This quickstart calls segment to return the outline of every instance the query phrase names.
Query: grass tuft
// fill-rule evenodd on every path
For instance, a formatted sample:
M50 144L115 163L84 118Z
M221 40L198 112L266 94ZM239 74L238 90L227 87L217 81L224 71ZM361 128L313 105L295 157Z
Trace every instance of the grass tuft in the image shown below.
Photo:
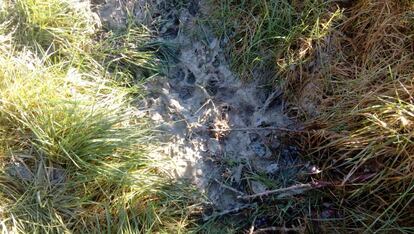
M414 11L413 4L407 1L358 1L344 12L345 17L335 30L326 36L326 41L311 56L313 61L320 59L324 55L326 63L313 64L305 63L301 68L288 72L287 92L291 101L297 104L297 112L307 120L310 132L303 138L309 158L318 163L324 170L319 179L331 181L335 186L329 190L337 202L343 228L349 230L384 232L411 232L414 224L408 218L413 211L412 199L414 180L412 171L414 159L412 136L413 106L411 93L413 89L412 84L414 59L412 51L412 42L413 30L409 15ZM339 224L335 221L332 228ZM299 88L291 89L294 85Z
M72 0L68 1L56 0L41 1L29 0L19 0L14 3L9 3L10 7L8 10L11 23L10 28L14 33L15 38L19 44L29 46L34 50L45 51L52 53L58 52L67 56L73 54L77 54L83 50L87 50L91 42L91 36L95 33L95 28L99 22L90 9L89 3L86 1Z
M148 46L148 30L136 25L123 32L101 32L87 1L74 1L50 0L44 1L20 0L6 1L0 15L0 198L0 230L5 233L69 233L73 232L92 233L100 232L141 233L185 233L195 225L190 217L193 212L190 205L197 199L182 194L194 193L190 186L174 181L162 173L162 166L169 161L160 157L149 156L149 152L154 150L154 135L151 129L151 123L139 116L139 111L131 104L135 98L143 95L138 82L149 76L146 72L158 72L156 51Z
M247 80L253 79L263 79L266 81L271 81L277 78L277 66L276 62L284 57L286 53L292 52L289 48L297 46L295 42L297 38L311 36L315 39L320 38L323 31L319 30L322 18L326 5L323 1L316 0L296 1L279 1L271 0L249 1L241 1L229 0L221 1L211 0L213 20L210 20L216 33L221 37L230 40L230 56L232 64L232 69L238 73L240 77Z

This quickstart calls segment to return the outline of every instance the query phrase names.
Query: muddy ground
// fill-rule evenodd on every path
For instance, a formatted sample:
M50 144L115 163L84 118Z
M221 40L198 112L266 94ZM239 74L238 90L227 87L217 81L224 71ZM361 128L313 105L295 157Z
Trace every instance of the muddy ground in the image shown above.
M214 209L214 213L204 215L221 215L238 212L252 206L252 201L240 197L264 192L271 189L287 187L296 184L300 177L312 170L311 166L301 161L288 133L301 127L284 113L283 93L276 87L271 88L259 81L244 83L230 70L226 51L228 38L217 38L204 22L208 15L208 4L203 0L149 0L127 1L106 0L99 8L99 14L104 24L111 28L122 28L126 26L127 11L131 13L136 22L145 25L153 32L154 40L164 42L175 47L175 59L170 60L164 73L150 79L145 85L148 95L145 104L147 114L157 125L162 132L163 148L155 154L166 154L175 163L170 172L175 178L189 180L207 196L210 203Z

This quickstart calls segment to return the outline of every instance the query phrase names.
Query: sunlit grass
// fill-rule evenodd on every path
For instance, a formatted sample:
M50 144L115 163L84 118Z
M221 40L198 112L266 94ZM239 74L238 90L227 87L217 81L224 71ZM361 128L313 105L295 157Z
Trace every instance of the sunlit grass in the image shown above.
M132 99L143 95L139 85L144 79L157 71L156 47L147 45L148 29L133 24L126 32L102 32L86 1L49 0L45 1L20 0L5 2L1 13L0 80L0 231L7 233L95 233L99 232L142 233L185 233L194 223L189 217L192 212L191 205L196 199L188 194L196 194L187 184L176 183L161 173L159 166L169 162L160 156L149 156L148 151L154 151L154 136L149 122L138 114L137 108L132 105Z
M287 90L290 100L313 99L317 108L311 113L304 108L298 113L305 116L311 132L307 133L301 143L308 146L305 150L311 160L317 162L324 170L319 179L333 181L335 188L330 190L334 196L332 198L338 202L338 211L342 213L340 221L344 229L365 231L388 232L411 232L413 224L408 217L413 213L412 199L414 180L412 169L414 165L413 128L413 106L412 93L413 89L414 61L411 44L414 31L408 15L413 13L413 4L406 1L358 1L349 9L345 11L346 18L328 37L330 43L322 43L321 49L310 56L318 57L318 53L328 54L327 63L315 67L313 72L307 68L309 62L300 69L287 73L289 87L295 86L300 88ZM307 84L313 83L314 90L308 89ZM331 228L335 228L338 222L333 222Z
M59 53L54 59L59 59L62 55L66 58L76 56L83 51L89 50L92 43L92 36L98 26L99 22L90 9L89 2L85 1L72 0L68 1L56 0L41 1L31 0L19 0L15 2L11 1L4 1L7 6L7 28L9 32L13 32L14 38L19 46L27 46L36 51L46 51L49 53ZM81 56L75 59L82 60Z

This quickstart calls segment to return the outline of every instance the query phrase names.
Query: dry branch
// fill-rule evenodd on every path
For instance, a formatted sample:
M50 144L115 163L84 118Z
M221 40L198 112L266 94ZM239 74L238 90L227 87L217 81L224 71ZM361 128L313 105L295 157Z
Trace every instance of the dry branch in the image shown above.
M251 199L264 196L268 196L274 194L284 193L289 192L295 192L299 191L302 192L313 189L318 188L324 187L328 185L328 183L313 182L313 183L302 184L291 186L290 187L277 189L254 194L245 196L239 196L236 198L243 199Z
M305 132L302 130L298 130L285 128L279 127L253 127L249 128L235 128L217 129L209 129L209 131L216 132L234 131L251 131L264 130L277 131L294 132Z

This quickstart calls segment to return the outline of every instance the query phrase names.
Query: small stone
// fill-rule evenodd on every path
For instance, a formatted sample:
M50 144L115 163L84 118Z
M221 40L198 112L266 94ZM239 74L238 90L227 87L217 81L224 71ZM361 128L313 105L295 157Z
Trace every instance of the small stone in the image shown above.
M98 8L98 12L99 18L100 18L103 25L109 29L116 30L122 30L126 28L127 13L126 9L128 9L126 7L122 6L120 2L116 0L108 0ZM115 12L114 9L118 9Z
M201 175L202 177L203 173L202 169L197 169L196 171L196 175L200 177Z
M257 181L252 181L251 184L251 188L254 194L255 193L262 193L266 191L267 189L267 187L263 184Z
M169 107L173 109L171 112L172 113L183 111L184 109L181 105L179 101L176 100L171 98L169 101L170 101L169 106Z

